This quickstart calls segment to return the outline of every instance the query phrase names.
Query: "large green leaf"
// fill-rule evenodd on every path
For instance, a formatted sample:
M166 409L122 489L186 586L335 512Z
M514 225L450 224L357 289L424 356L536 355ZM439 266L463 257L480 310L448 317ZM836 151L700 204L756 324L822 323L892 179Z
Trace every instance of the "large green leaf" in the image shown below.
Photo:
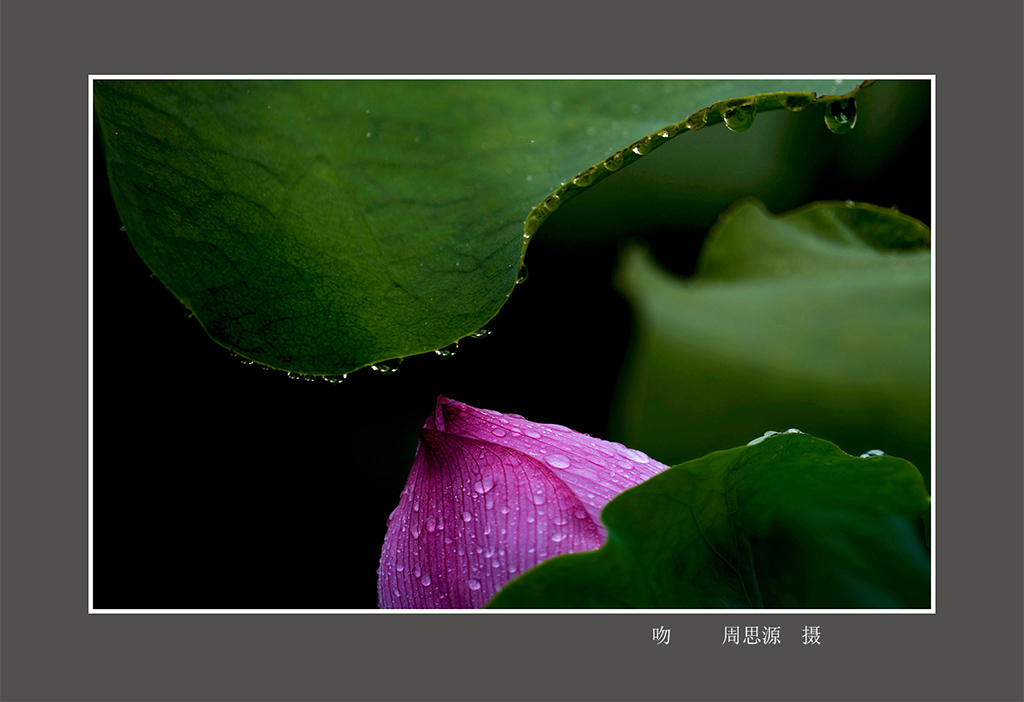
M545 562L505 586L487 606L499 608L662 608L667 609L758 608L786 609L923 608L930 607L930 563L920 526L931 505L920 474L911 463L890 456L853 457L826 441L801 434L783 433L750 445L719 452L674 467L619 495L604 508L601 516L609 531L608 542L598 551L561 556Z
M860 89L852 81L442 81L317 80L309 81L105 81L96 81L94 97L114 198L132 244L161 281L190 308L213 339L242 355L277 368L312 374L338 374L383 361L442 348L480 328L497 313L514 288L529 239L549 213L573 196L680 134L728 119L740 130L757 111L804 108L821 95L830 106Z
M740 201L720 218L706 243L696 275L686 279L669 274L639 247L625 252L617 281L633 308L636 324L631 356L621 380L616 426L620 440L670 464L732 446L768 429L793 426L859 452L877 448L909 459L927 475L930 464L931 288L929 230L918 221L889 209L850 203L818 203L775 218L756 201Z

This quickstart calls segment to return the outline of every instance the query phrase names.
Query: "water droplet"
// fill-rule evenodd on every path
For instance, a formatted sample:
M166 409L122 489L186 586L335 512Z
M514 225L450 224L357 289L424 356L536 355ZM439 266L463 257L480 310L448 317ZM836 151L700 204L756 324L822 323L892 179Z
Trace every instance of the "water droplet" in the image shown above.
M560 203L560 196L556 193L548 197L544 202L544 206L549 212L553 212L559 207Z
M826 124L830 131L837 134L844 134L849 132L855 127L857 117L855 101L853 97L845 99L832 101L825 105L824 119Z
M532 496L533 503L536 505L543 505L546 501L546 497L544 493L543 489L538 489Z
M644 138L631 145L631 150L635 153L640 156L646 155L650 150L652 141L649 136Z
M519 271L515 282L517 285L526 282L528 275L528 270L525 264L523 264Z
M543 217L531 211L524 224L524 230L523 237L524 241L528 242L536 232L543 220Z
M747 130L752 126L756 113L756 107L751 103L747 104L721 108L721 113L727 128L734 132L742 132Z
M528 429L523 432L528 437L534 439L541 439L541 434L533 430Z
M755 445L760 443L769 437L779 434L779 432L773 431L767 431L764 435L753 440L746 445Z
M127 226L123 225L120 227L120 231L124 232L126 231L126 227Z
M860 455L861 458L867 458L887 455L883 451L875 449L876 450L870 450Z
M784 433L791 434L802 434L805 432L803 432L798 429L794 428L790 428Z
M414 522L410 528L410 531L414 539L418 539L421 534L421 527L419 522Z
M479 580L475 579L470 579L467 584L470 590L476 591L480 590L482 586Z
M496 568L500 568L501 564L499 560L493 560L492 563L492 567Z
M483 531L484 536L489 535L490 535L492 531L492 527L489 523L485 525ZM484 554L488 557L493 554L487 553L489 554Z
M475 331L470 334L471 337L476 338L485 338L491 335L493 331L494 321L495 320L491 320L488 324Z
M463 521L469 523L472 519L472 514L468 511L464 511L462 515L462 517Z
M526 519L527 523L532 524L536 521L535 517L532 515L528 515Z
M518 571L518 567L514 564L510 564L508 567L508 572L513 573L517 572Z
M497 427L490 430L493 436L499 437L503 437L507 435L507 431L503 429Z
M552 535L551 540L557 543L563 540L568 537L563 533L559 532Z
M457 341L448 346L441 349L435 350L435 354L439 356L444 358L448 358L456 355L459 345Z
M419 511L419 505L418 501L413 503L413 511Z
M339 376L324 376L325 381L331 384L339 384L343 382L347 377L347 373Z
M563 469L568 468L571 464L570 460L566 457L558 454L547 456L543 458L548 464L555 468Z
M583 519L587 518L587 513L582 509L577 508L574 512L574 517L578 519Z
M382 375L390 375L396 373L400 364L402 363L403 359L399 358L386 361L380 362L371 366L373 370Z
M473 487L476 492L480 494L485 494L494 487L494 480L489 476L485 476L482 480L474 482Z
M430 586L431 582L431 578L429 574L425 575L424 575L420 581L423 586Z
M703 128L707 123L707 113L705 109L690 116L685 122L685 127L690 130L698 130Z
M808 105L812 103L813 99L808 95L790 95L785 97L783 105L788 111L797 112L803 110Z
M620 454L630 460L642 464L646 464L650 462L650 458L646 455L638 450L627 448L618 449Z
M672 138L678 133L679 129L679 125L670 125L659 132L658 131L658 136L665 139Z
M588 187L593 183L598 172L599 166L595 166L588 169L574 178L572 181L577 187Z
M621 151L620 151L607 158L603 164L604 168L609 171L616 171L622 167L623 163L623 156Z
M507 514L510 512L510 508L506 505L503 505L499 511L503 514Z
M851 200L846 200L844 204L845 204L846 207L851 208L855 207L856 205L855 201Z
M431 515L427 519L425 523L425 527L427 532L432 533L436 530L437 526L437 521L435 517Z
M405 567L404 566L404 565L400 563L396 565L396 570L399 572L403 572Z

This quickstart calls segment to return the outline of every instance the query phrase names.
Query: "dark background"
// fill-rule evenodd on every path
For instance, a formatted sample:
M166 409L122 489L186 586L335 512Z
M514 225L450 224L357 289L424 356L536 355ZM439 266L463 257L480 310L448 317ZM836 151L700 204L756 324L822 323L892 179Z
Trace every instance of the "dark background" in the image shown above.
M292 380L282 373L246 364L212 340L143 264L124 235L110 193L98 138L95 145L93 259L94 607L100 609L348 609L376 607L376 569L388 514L396 505L416 448L418 430L441 394L475 405L564 425L605 439L618 375L630 336L630 310L610 283L618 249L627 238L648 240L662 264L684 275L692 270L698 247L717 214L739 196L755 195L777 213L817 200L853 200L891 206L930 224L929 83L905 82L871 87L862 94L857 128L850 135L834 136L824 126L819 105L798 114L761 114L749 132L734 135L721 126L678 139L562 207L535 236L526 257L530 278L513 293L489 338L464 340L455 358L427 355L407 359L395 376L381 377L369 370L356 372L340 385ZM735 173L750 174L737 191ZM754 163L752 149L767 159Z

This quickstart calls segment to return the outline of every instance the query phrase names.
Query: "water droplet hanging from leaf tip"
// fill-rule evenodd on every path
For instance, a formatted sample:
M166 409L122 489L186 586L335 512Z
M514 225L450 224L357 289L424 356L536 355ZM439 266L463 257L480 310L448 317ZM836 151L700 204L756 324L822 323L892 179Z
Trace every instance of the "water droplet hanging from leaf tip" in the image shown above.
M854 128L857 118L855 101L853 97L840 100L835 100L826 104L824 115L825 122L830 131L837 134L844 134L849 132Z
M734 132L742 132L748 130L753 124L756 114L756 107L752 104L746 104L725 108L721 112L723 119L728 129Z
M495 325L495 321L493 319L482 327L469 335L474 338L484 338L490 336L492 333Z
M447 358L456 355L459 345L457 341L448 346L440 349L435 350L435 354L443 358Z
M400 358L387 361L380 362L371 366L373 370L382 375L391 375L397 372L399 366L402 362L403 359Z

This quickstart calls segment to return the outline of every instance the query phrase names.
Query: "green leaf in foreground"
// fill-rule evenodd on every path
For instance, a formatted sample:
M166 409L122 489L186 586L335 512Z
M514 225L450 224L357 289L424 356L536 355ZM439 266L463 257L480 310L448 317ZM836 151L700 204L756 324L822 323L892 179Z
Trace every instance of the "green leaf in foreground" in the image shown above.
M495 316L514 288L529 238L557 206L680 134L756 111L803 108L825 95L853 95L860 87L852 81L375 81L100 81L95 82L94 102L115 202L132 244L152 271L194 314L212 338L241 355L273 367L309 374L336 375L382 361L443 348L475 331Z
M669 464L738 444L775 426L797 427L860 453L874 448L905 457L928 475L930 464L931 348L931 262L929 229L913 218L888 209L854 203L818 203L775 217L758 202L746 199L729 209L712 229L694 277L680 278L665 271L641 248L626 251L616 281L633 308L636 323L630 358L621 379L616 421L619 440Z
M653 608L676 609L739 608L930 608L930 562L920 529L931 505L919 472L908 461L888 456L862 458L848 455L831 443L807 435L783 433L755 444L714 453L669 469L612 500L601 513L610 538L598 551L560 556L543 563L509 583L487 605L496 608Z

